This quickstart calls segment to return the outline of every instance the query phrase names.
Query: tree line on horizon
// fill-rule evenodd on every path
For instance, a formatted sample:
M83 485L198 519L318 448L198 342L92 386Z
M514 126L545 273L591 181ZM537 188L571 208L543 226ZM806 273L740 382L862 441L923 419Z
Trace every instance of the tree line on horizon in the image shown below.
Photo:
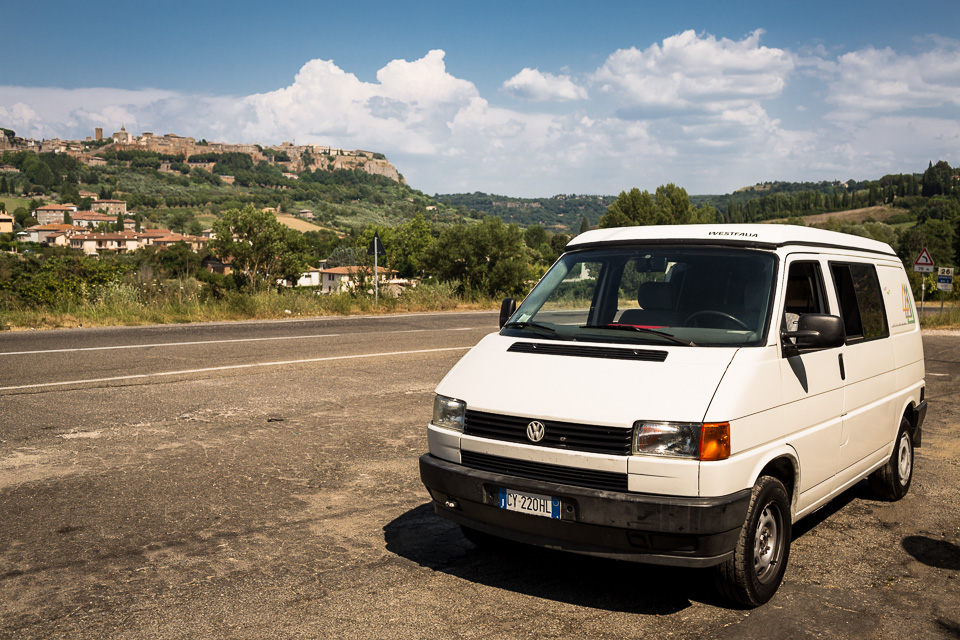
M239 259L245 247L214 242L205 254L195 254L185 247L172 254L156 251L111 258L121 271L151 268L158 277L202 279L212 292L270 289L325 259L328 266L366 266L370 261L365 249L376 232L388 250L380 266L396 270L400 276L454 284L460 295L522 295L562 252L572 235L595 226L586 214L570 221L571 233L537 224L524 225L448 203L449 219L432 215L426 205L438 201L387 179L351 172L306 172L280 189L259 187L243 190L214 187L205 176L160 174L150 167L133 167L134 155L125 167L89 168L64 155L15 152L0 156L0 163L13 162L21 171L14 189L36 184L60 199L72 196L81 182L110 195L122 185L127 204L139 198L173 199L205 198L204 211L222 239L237 236L252 247L260 239L263 255L245 262L234 276L224 277L204 273L199 263L210 256ZM897 219L902 228L872 220L856 225L828 222L827 227L890 242L906 262L918 244L929 247L939 265L960 264L960 189L954 168L940 160L921 174L889 177L842 186L822 183L815 190L791 189L788 183L770 184L752 194L731 194L739 199L720 209L672 183L658 187L653 194L633 188L612 199L595 221L601 227L656 224L725 223L737 211L755 207L761 221L779 217L803 224L800 212L818 213L832 206L886 204L902 210ZM272 213L262 211L264 202L277 202L288 210L299 205L302 194L330 196L328 189L348 189L374 211L394 212L366 223L334 226L300 234L281 225ZM59 268L84 272L68 265L88 259L69 255L69 250L41 249L22 266L0 268L0 288L12 295L42 269L45 257L56 258ZM156 223L174 222L169 229L196 231L197 218L178 208L157 216ZM242 172L248 160L220 153L221 171ZM554 198L549 201L583 203L600 197ZM141 193L129 193L130 184L144 187ZM182 186L183 190L161 191L168 186Z

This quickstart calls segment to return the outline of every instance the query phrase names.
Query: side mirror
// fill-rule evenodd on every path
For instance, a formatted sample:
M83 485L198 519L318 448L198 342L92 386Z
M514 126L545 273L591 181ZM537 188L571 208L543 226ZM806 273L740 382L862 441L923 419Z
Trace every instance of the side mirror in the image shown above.
M798 322L798 330L790 332L782 331L781 338L785 345L800 351L835 348L845 344L845 327L841 318L833 315L814 313L808 313L800 316ZM787 339L794 339L796 344L791 344Z
M507 297L502 302L499 317L499 328L503 327L516 310L516 300L511 297Z

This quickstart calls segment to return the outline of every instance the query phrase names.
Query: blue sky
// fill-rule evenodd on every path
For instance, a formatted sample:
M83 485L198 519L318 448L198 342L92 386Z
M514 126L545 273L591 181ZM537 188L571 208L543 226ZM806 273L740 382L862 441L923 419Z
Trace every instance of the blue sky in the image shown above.
M0 125L34 138L84 138L100 125L107 131L171 133L227 142L320 144L384 152L413 187L432 193L479 191L530 197L569 193L615 194L633 187L650 190L672 181L694 194L725 193L762 180L867 179L890 173L922 171L932 159L960 165L960 2L949 0L903 2L483 2L202 2L188 3L0 1L5 57L0 67Z

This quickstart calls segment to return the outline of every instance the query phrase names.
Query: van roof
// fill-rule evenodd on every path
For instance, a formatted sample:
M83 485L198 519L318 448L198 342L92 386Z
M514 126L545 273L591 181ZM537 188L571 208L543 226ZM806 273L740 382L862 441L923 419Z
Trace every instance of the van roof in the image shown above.
M615 244L704 244L773 249L789 245L800 245L823 248L837 248L864 251L892 256L897 256L888 244L859 236L813 228L778 224L699 224L695 225L669 225L637 226L592 230L579 235L566 244L568 250Z

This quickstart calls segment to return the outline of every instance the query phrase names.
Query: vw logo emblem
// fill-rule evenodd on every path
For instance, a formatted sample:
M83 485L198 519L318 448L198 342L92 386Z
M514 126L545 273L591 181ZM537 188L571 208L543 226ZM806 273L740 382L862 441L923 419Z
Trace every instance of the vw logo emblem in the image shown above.
M545 437L545 425L539 421L532 421L527 425L526 432L527 438L532 442L540 442Z

